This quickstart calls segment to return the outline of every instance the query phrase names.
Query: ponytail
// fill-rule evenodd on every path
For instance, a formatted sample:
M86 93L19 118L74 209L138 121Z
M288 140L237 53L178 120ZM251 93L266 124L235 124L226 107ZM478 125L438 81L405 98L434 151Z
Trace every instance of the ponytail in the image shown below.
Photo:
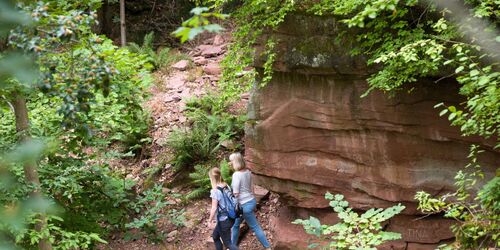
M209 172L209 176L212 188L212 189L216 189L217 188L217 184L222 183L221 172L219 168L215 167L216 168L212 168Z

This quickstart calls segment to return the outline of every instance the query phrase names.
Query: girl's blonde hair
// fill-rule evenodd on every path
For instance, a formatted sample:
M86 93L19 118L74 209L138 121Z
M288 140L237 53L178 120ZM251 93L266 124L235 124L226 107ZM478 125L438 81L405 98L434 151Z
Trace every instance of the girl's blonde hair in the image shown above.
M229 159L232 163L232 167L233 165L234 170L238 171L239 170L245 169L245 163L241 154L242 153L237 152L235 153L234 153L229 156Z
M215 167L210 170L208 174L209 174L210 181L211 183L212 189L217 189L217 184L222 183L221 173L219 168Z

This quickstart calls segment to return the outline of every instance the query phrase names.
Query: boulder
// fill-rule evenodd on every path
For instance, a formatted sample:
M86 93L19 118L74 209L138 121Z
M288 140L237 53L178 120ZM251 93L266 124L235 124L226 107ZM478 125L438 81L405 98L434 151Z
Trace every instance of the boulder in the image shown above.
M182 71L186 70L189 66L189 61L187 60L181 60L179 61L173 65L172 64L172 68Z
M221 74L222 71L219 65L220 64L214 63L209 63L209 64L203 67L203 70L206 74L211 75L217 75Z
M169 89L178 90L183 88L185 84L185 80L184 76L175 74L173 76L167 79L167 88Z
M428 217L415 221L421 214L416 208L415 193L422 190L437 195L454 191L454 175L467 164L470 144L479 144L486 150L478 157L487 180L495 175L495 168L500 162L500 152L494 148L495 140L462 136L459 128L451 126L447 119L438 115L439 111L433 107L441 102L457 106L465 100L458 93L459 84L451 81L442 81L438 84L428 79L421 79L412 85L412 89L406 89L391 96L380 91L373 91L365 97L360 98L368 89L367 78L376 69L367 67L364 56L352 57L348 53L352 45L347 40L336 41L337 34L344 29L332 18L316 18L298 14L289 16L274 35L278 35L277 54L272 80L264 87L254 90L249 99L245 137L245 161L256 177L255 183L281 195L283 202L289 206L308 209L329 208L328 201L323 198L326 191L343 194L354 209L362 211L375 207L385 208L400 203L407 207L403 212L388 222L388 229L402 233L403 238L399 245L388 246L399 250L407 243L416 243L412 247L429 246L454 236L449 229L452 222L441 218ZM277 240L284 249L300 249L307 240L277 226ZM286 213L276 217L276 223L284 223L291 218L282 218ZM257 58L255 66L262 72L263 58ZM256 56L263 50L258 46Z
M300 208L299 209L291 207L284 207L278 212L279 216L274 216L270 218L271 230L272 228L274 239L274 249L279 250L297 250L306 249L309 244L316 241L315 237L306 233L301 225L292 224L291 222L298 218L299 218ZM307 218L307 215L302 214L302 219ZM314 215L318 216L317 214Z
M264 199L266 199L269 195L270 194L269 190L266 189L260 186L256 185L254 185L254 193L257 203L259 203Z
M408 243L402 240L396 240L394 241L390 241L378 246L377 247L378 250L406 250L407 244Z
M453 238L454 235L449 228L454 224L454 221L449 219L444 219L439 216L432 216L425 218L425 220L417 216L397 215L390 220L386 230L401 233L403 239L409 242L422 243L429 243L436 244L441 241Z
M201 57L197 57L193 58L193 62L197 65L204 65L208 63L208 60L206 58L199 56Z
M225 45L221 45L217 46L213 45L200 45L196 47L196 51L198 51L200 55L203 57L208 58L217 56L225 52Z
M412 243L408 243L406 250L433 250L438 249L439 244L428 244Z
M364 98L359 98L367 89L366 81L289 73L275 72L272 81L251 98L247 115L251 121L246 128L246 158L249 166L258 177L256 182L273 191L286 194L291 204L302 207L328 207L328 202L323 198L325 192L343 193L356 209L367 209L374 207L386 207L401 203L407 206L406 214L416 214L415 192L423 190L436 194L454 190L454 176L459 169L467 164L468 143L478 143L490 149L480 157L487 175L492 177L499 162L499 154L493 150L494 142L486 141L471 137L462 137L458 128L449 126L447 119L440 117L433 107L439 100L448 103L458 103L458 96L451 94L456 92L455 85L436 84L421 82L423 88L417 88L410 94L402 93L390 98L380 92L374 92Z
M218 34L214 37L213 41L213 45L219 46L224 44L225 42L225 40L222 35Z

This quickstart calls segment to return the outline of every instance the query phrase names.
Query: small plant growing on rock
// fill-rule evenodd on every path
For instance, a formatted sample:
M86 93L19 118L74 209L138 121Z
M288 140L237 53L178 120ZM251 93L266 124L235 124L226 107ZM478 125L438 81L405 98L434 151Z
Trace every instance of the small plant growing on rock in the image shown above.
M360 215L351 209L348 202L344 200L344 196L340 194L333 195L327 191L325 198L330 201L329 205L333 208L341 221L334 225L322 225L318 219L312 216L306 220L298 219L291 223L302 225L307 233L317 236L322 242L329 242L326 247L329 249L376 249L375 247L387 241L400 239L401 235L398 233L383 231L382 222L386 221L402 211L405 207L400 204L386 209L378 208L373 208ZM309 248L315 248L320 246L320 243L309 244Z
M455 236L455 242L448 245L441 245L438 249L497 249L500 245L500 177L497 169L497 175L484 184L485 177L476 156L482 152L477 145L472 145L469 156L470 162L463 171L459 171L455 177L455 185L457 189L454 193L448 193L438 197L435 197L428 193L421 191L415 195L415 199L419 202L418 209L425 213L430 214L444 213L444 217L453 219L458 222L450 227Z

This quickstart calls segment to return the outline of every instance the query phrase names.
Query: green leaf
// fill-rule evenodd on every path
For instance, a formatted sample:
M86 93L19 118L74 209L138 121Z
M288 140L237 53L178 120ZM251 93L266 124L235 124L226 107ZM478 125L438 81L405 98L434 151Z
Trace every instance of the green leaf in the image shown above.
M187 39L190 40L194 39L194 37L195 37L199 34L203 32L203 27L196 27L191 29L190 28Z
M477 86L483 86L487 84L488 84L488 83L490 79L487 77L485 76L484 76L480 77L480 78L477 84L479 85Z
M444 62L443 65L447 65L453 62L455 60L448 60Z
M475 70L470 71L470 75L471 77L479 75L481 73L479 71L474 69Z
M211 24L204 26L204 29L210 32L220 32L224 30L224 28L217 24Z
M313 233L317 236L319 237L321 234L321 225L320 221L316 218L312 216L310 216L309 220L310 224L313 229Z
M334 197L330 192L326 192L328 193L325 193L325 199L330 200L334 199Z
M435 105L434 104L434 108L441 107L439 106L444 106L444 103L440 102L442 103L439 103Z
M200 14L209 10L209 8L205 7L197 7L193 8L190 12L191 14L196 15L200 15Z
M308 249L312 249L318 247L319 245L319 243L311 243L313 244L309 244L307 247Z
M456 68L455 73L459 73L463 71L464 70L464 66L458 66L460 67Z

